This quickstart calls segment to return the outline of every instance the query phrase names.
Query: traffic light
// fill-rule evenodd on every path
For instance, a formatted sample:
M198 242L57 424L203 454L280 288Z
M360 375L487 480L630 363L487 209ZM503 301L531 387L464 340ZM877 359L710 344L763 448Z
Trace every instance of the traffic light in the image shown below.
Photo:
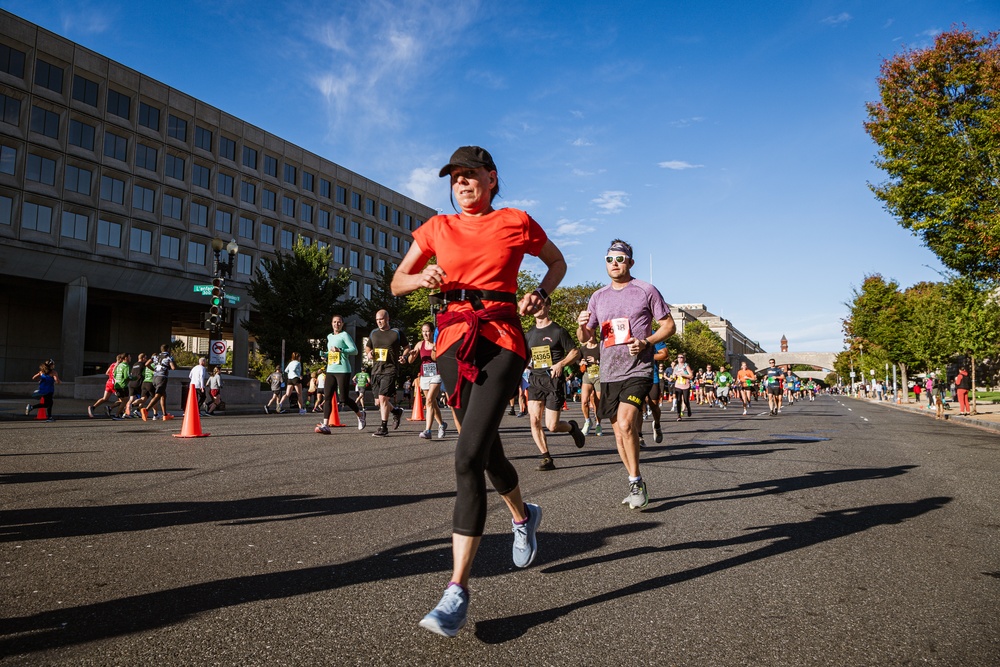
M216 329L221 326L223 314L223 304L225 296L224 287L224 280L220 277L213 278L213 286L211 299L211 303L208 320L208 329Z

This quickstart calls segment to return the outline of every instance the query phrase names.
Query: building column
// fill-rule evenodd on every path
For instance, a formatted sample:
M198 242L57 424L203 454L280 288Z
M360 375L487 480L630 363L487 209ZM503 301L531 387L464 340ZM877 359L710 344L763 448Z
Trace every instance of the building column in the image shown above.
M250 313L250 307L246 305L236 309L235 317L233 323L233 367L232 371L234 376L243 377L248 377L249 371L249 335L247 330L242 324L242 320L249 319Z
M59 360L57 367L61 379L68 382L73 381L83 373L87 307L88 301L88 283L86 277L81 277L65 286L61 336L62 359Z

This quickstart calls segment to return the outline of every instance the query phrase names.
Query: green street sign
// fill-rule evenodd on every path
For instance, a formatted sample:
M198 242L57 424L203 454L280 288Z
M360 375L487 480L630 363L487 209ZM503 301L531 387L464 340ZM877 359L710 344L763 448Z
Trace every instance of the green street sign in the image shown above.
M193 291L202 295L207 296L211 295L213 287L212 285L193 285Z
M230 304L235 304L240 301L240 297L236 295L226 294L224 299Z

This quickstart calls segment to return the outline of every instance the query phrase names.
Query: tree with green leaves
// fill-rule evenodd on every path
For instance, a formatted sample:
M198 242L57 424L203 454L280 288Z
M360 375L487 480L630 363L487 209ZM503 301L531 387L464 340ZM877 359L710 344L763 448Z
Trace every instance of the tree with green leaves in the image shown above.
M241 323L256 340L263 355L274 361L282 359L282 341L285 342L286 356L295 351L300 353L304 365L309 363L316 357L318 350L315 342L325 338L333 313L347 317L358 307L354 300L340 300L345 293L351 274L347 268L332 273L330 267L332 258L329 248L303 244L300 240L289 253L278 253L274 259L263 259L259 270L251 280L248 292L256 304L254 316Z
M951 305L948 330L952 340L952 349L966 357L971 370L972 385L975 390L977 360L996 355L1000 350L1000 307L997 303L993 286L984 284L966 277L955 277L945 285L945 293L950 297L946 300ZM976 413L976 399L974 389L972 395L972 413Z
M685 324L683 333L678 344L679 350L685 354L687 363L695 370L704 369L707 364L712 364L716 369L726 362L725 342L705 324L699 321L693 321Z
M880 274L872 274L865 277L860 290L854 289L852 301L848 305L850 313L843 323L844 332L852 346L863 345L870 350L870 362L875 364L875 357L871 355L877 352L890 363L898 365L901 372L902 387L908 385L908 371L919 359L912 347L910 333L912 315L910 304L895 280L886 281ZM884 363L880 357L879 362Z
M950 268L968 276L996 276L1000 271L1000 80L1000 33L993 32L983 36L965 28L939 34L932 48L908 50L883 62L879 79L880 101L867 104L868 120L864 127L880 149L875 164L889 175L887 182L869 186L903 227L912 231Z

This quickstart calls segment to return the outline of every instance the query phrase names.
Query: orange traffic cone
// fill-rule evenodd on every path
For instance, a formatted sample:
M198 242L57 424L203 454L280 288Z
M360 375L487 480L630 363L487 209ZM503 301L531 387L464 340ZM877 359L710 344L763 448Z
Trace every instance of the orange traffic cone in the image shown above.
M196 390L194 384L191 384L184 414L181 433L171 435L181 438L190 438L205 437L211 435L208 433L203 433L201 429L199 409Z
M407 421L424 422L425 420L422 392L417 385L415 389L416 398L413 404L411 416Z
M38 410L36 417L36 420L46 420L48 417L46 408L43 404Z
M336 395L331 397L332 408L331 417L328 423L328 427L344 427L345 425L340 421L338 403Z
M568 406L567 402L564 399L564 404L562 408L562 410L566 411L567 410L569 409Z

